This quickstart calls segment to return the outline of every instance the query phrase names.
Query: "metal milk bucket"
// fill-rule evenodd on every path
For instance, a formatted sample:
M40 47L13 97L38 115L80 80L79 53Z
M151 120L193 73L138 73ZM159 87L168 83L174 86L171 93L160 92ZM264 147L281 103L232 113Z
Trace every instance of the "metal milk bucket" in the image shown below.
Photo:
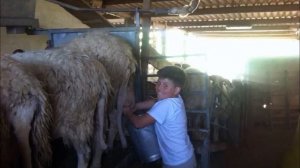
M160 152L153 124L143 128L136 128L131 124L129 124L128 129L130 136L137 154L142 162L147 163L155 161L161 158Z

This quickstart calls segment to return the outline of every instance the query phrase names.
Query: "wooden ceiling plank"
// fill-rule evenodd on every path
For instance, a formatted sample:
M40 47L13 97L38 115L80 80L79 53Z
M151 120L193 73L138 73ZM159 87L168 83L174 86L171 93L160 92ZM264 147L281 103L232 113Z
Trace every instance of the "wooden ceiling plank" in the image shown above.
M83 11L78 11L70 9L64 8L67 11L76 17L80 20L84 22L90 27L113 27L105 18L95 11L87 11L81 12ZM90 8L90 6L83 0L59 0L62 2L67 4L71 4L74 6L82 8ZM95 20L99 20L97 22L93 21ZM89 21L92 20L92 23Z
M217 8L203 9L199 9L197 10L193 13L191 15L211 14L217 14L224 13L222 14L231 13L238 13L257 12L266 12L271 11L269 12L280 11L295 11L299 10L300 5L275 5L273 6L249 6L231 7Z
M245 13L264 12L285 11L299 11L300 5L298 4L289 4L285 5L272 5L268 6L264 5L258 6L246 6L232 7L214 8L208 8L198 9L190 15L199 15L218 14L239 13ZM169 15L163 14L157 14L159 15L154 15L151 17L160 17L167 16Z
M126 4L139 3L143 3L143 0L103 0L103 6L114 5ZM177 1L175 0L152 0L152 2L156 2L171 1Z
M293 23L299 23L299 20L300 18L293 18L291 19L273 19L267 20L263 19L257 20L235 20L217 21L209 21L191 22L170 22L166 24L169 26L179 27L190 26L199 26L218 25L244 25L263 24L274 24Z
M253 26L251 30L255 30L257 31L261 30L262 31L266 30L281 31L292 32L294 31L290 29L290 26L261 26L257 27ZM192 31L210 31L208 32L217 31L225 31L229 32L232 30L226 30L226 29L225 25L224 27L206 27L190 28L182 28L183 30ZM251 31L249 30L248 30L249 32ZM234 31L233 29L232 31Z

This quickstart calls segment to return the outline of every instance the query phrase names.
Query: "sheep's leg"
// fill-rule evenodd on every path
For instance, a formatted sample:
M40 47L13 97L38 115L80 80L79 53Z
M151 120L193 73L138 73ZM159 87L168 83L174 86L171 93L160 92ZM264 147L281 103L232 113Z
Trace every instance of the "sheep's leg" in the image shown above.
M29 129L27 128L23 128L19 130L16 130L17 137L19 144L20 142L20 147L22 155L23 164L24 164L26 168L30 168L32 167L31 162L31 150L30 145L28 139L29 141L29 135L30 127Z
M130 80L128 81L123 83L121 86L118 98L117 111L117 123L118 129L120 136L122 147L125 148L127 147L127 143L124 132L123 127L122 121L122 117L123 105L125 104L130 106L135 104L135 98L134 89L134 85L132 80Z
M124 134L122 122L122 111L123 105L125 101L126 95L126 85L124 84L122 84L118 93L117 104L117 109L115 109L109 114L110 124L108 142L108 146L110 150L113 146L114 140L117 133L118 131L119 133L119 134L121 142L123 148L126 148L127 146L127 142Z
M79 153L77 153L78 163L77 168L87 168L88 166L88 162L84 155L85 154Z
M31 150L29 141L30 125L31 119L29 120L24 120L26 121L18 120L18 122L17 119L14 122L14 124L15 134L17 138L20 145L21 153L24 166L24 167L29 168L33 167L32 166L31 161ZM32 116L29 117L32 118Z
M91 168L100 168L101 166L101 159L103 151L107 148L107 147L105 143L103 135L104 135L103 131L104 127L104 118L105 104L106 102L104 96L102 96L98 102L97 107L97 111L95 115L96 119L95 128L94 144L93 155L91 166Z
M117 121L116 123L117 115L117 111L118 110L114 109L113 110L109 115L110 125L109 129L108 142L108 148L111 149L113 148L114 140L117 133Z
M80 145L74 145L75 150L76 150L78 162L77 163L77 168L87 168L88 166L88 165L90 158L91 151L89 146L87 145L89 144L85 144L84 147L80 147Z
M119 110L118 108L117 115L117 125L120 137L121 143L123 148L127 148L127 140L126 140L123 128L122 119L122 110Z
M117 110L117 127L119 132L121 143L123 148L126 148L127 147L127 143L123 129L122 120L123 104L124 106L125 99L127 95L127 89L125 84L123 84L120 89L118 97Z

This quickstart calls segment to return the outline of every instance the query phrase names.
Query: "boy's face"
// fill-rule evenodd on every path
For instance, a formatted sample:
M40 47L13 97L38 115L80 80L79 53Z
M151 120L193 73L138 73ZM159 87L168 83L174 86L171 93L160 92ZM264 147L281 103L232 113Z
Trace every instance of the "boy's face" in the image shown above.
M176 97L179 93L181 89L180 87L175 85L173 81L167 78L159 78L157 82L156 87L157 98L160 100L162 99Z

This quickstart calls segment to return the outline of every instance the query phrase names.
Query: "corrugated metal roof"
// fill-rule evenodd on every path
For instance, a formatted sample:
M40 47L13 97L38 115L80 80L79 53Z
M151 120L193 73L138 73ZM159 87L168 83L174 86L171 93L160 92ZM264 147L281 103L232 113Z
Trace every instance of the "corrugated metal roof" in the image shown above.
M217 18L219 19L223 16L224 19L229 18L259 18L266 17L270 18L281 17L284 15L287 17L299 17L299 1L291 0L284 1L256 0L249 1L241 0L243 1L237 0L228 0L224 1L218 0L219 1L213 0L202 0L198 9L195 13L199 13L199 15L195 16L192 13L191 19L213 20ZM161 2L152 2L152 8L164 8L169 9L173 7L180 7L184 5L189 2L183 1L172 1L170 2L166 1ZM109 5L105 8L133 8L131 9L138 8L142 8L142 3L131 3L129 4ZM186 18L157 16L154 16L156 21L165 21L182 20L186 20ZM206 9L209 13L208 9L212 9L214 13L210 14L201 13L201 9ZM285 9L289 11L282 11L276 12L279 10L283 10ZM261 12L255 12L259 10L261 7ZM229 12L224 10L229 9ZM265 10L269 12L262 12ZM254 9L256 6L258 9ZM216 13L219 11L221 13ZM269 11L275 10L272 12ZM245 10L245 12L242 11Z
M207 31L208 26L211 31L219 31L223 28L231 26L251 26L256 30L267 30L276 32L280 29L288 32L293 31L299 34L300 16L300 9L299 0L201 0L197 9L191 14L186 17L173 16L165 14L151 14L151 20L154 26L158 25L168 27L175 27L191 31ZM103 4L102 8L109 9L130 9L143 8L143 0L102 0ZM151 9L155 10L160 9L169 9L175 7L182 7L189 4L191 0L151 0ZM115 13L111 15L108 13L102 15L112 24L116 26L122 26L127 18L132 16L132 14L120 13ZM86 1L88 0L81 0Z

